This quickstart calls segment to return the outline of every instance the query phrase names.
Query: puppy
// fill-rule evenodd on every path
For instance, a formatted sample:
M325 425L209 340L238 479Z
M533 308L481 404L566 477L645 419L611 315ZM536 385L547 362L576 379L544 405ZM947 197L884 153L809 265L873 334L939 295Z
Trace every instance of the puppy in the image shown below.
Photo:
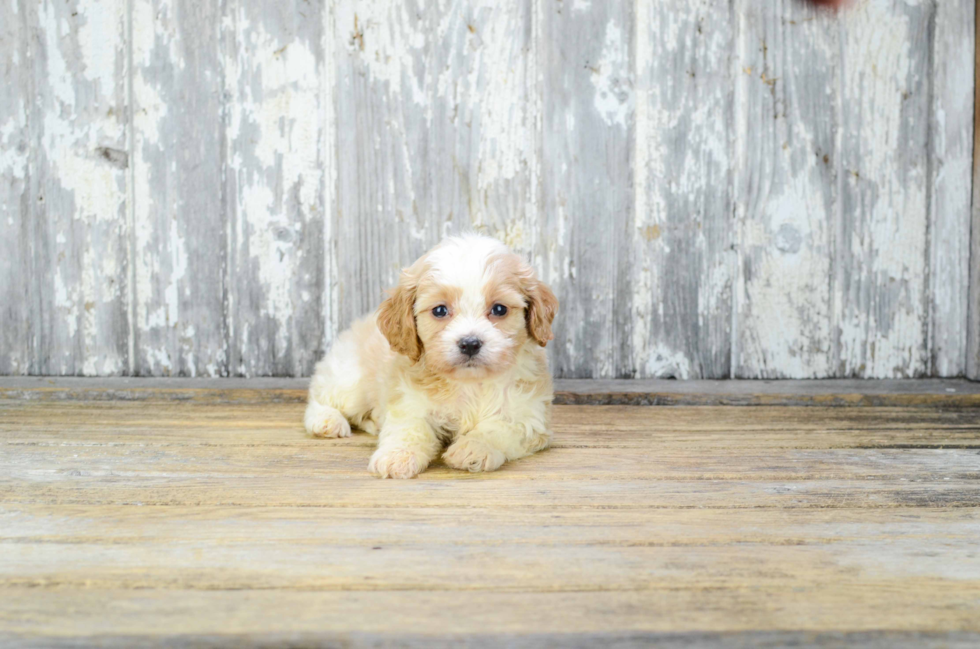
M352 426L378 436L378 445L367 468L381 478L413 478L444 450L442 458L449 467L475 472L497 470L504 462L533 454L549 445L552 384L543 347L553 338L551 326L559 303L550 289L536 278L531 267L497 240L485 236L469 235L447 238L402 272L398 285L375 313L358 321L338 338L328 355L317 365L310 387L304 427L315 437L350 437Z

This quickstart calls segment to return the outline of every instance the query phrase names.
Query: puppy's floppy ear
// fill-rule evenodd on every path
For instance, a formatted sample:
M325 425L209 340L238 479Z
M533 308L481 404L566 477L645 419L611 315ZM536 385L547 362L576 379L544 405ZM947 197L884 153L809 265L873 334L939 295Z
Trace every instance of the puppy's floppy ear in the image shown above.
M526 324L529 335L542 347L546 346L547 342L554 338L551 326L559 305L557 298L548 286L536 278L532 268L526 264L522 273L522 290L527 300L525 312Z
M389 296L380 306L377 315L377 326L388 341L392 350L408 357L414 362L420 359L423 348L422 343L418 336L414 310L414 306L419 279L421 275L421 268L417 264L402 271L399 284L388 292Z

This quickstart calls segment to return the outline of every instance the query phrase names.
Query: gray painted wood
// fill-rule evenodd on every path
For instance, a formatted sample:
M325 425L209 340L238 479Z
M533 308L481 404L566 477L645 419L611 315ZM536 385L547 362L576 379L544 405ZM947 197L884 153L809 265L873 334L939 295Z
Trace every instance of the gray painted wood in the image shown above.
M934 9L929 77L932 85L929 110L928 189L930 193L929 214L929 322L930 374L949 376L963 374L966 363L967 331L960 325L968 318L970 269L970 191L972 172L974 129L974 105L973 72L976 48L975 7L966 2L937 2Z
M429 17L418 3L361 3L350 1L336 4L334 48L337 62L337 211L336 215L338 328L344 328L358 317L373 310L382 299L384 289L395 284L400 267L420 254L438 235L427 221L424 174L426 159L423 107L427 105L425 72Z
M0 374L26 374L31 370L32 340L31 297L34 293L28 283L31 277L34 241L31 214L29 159L31 150L30 129L33 89L28 13L22 3L0 3L0 71L6 89L0 95Z
M792 0L609 3L541 0L267 1L91 0L36 4L19 0L0 8L4 94L0 99L0 216L4 230L0 277L0 374L307 375L341 328L376 306L401 269L446 234L473 228L500 237L531 260L563 301L551 355L556 375L567 377L875 377L980 375L980 225L969 256L975 2L914 3L868 0L835 17Z
M30 212L24 216L31 221L33 240L31 272L20 280L33 283L31 318L33 345L30 371L41 374L115 374L125 371L128 361L128 327L125 272L127 260L126 215L126 170L128 163L126 132L126 2L121 0L94 3L83 0L60 1L21 4L31 25L32 70L30 188Z
M969 261L970 270L968 302L966 375L970 378L980 381L980 158L976 155L980 147L980 105L980 50L978 50L975 60L974 89L974 128L972 203L971 251ZM975 23L975 44L980 42L977 36L980 31L980 22L977 18L980 13L980 4L974 16Z
M132 231L135 283L132 297L134 362L132 373L159 375L226 375L228 371L226 303L229 299L227 274L229 236L222 180L225 173L223 77L221 51L222 7L217 0L132 0L133 114Z
M539 69L542 83L541 236L546 262L545 280L551 283L562 305L552 352L553 368L557 375L571 377L622 377L636 374L631 351L633 318L631 284L633 212L632 169L634 126L634 8L624 3L589 3L541 2L540 7Z
M57 331L64 305L56 304L62 282L67 288L69 306L69 329L77 311L79 336L65 343L64 357L72 356L75 374L101 374L120 371L127 359L125 281L118 272L126 267L126 231L121 221L125 213L125 176L128 159L126 150L125 2L118 0L97 5L52 2L42 23L48 43L48 65L43 84L39 79L35 87L50 86L55 104L34 107L44 113L43 155L39 157L38 177L46 186L36 205L41 241L46 241L54 268L55 309L48 310L51 331ZM75 108L71 116L64 108L59 90L63 82L52 74L59 48L74 82ZM41 361L49 363L49 372L64 371L68 363L55 359L58 346L41 343ZM61 125L48 118L61 106ZM64 190L71 190L73 203L58 203L69 199ZM57 20L59 25L45 24L45 20ZM63 123L66 129L61 140L59 131ZM34 123L41 123L40 113Z
M732 305L734 266L733 180L734 92L732 58L735 44L733 4L718 0L691 3L680 0L669 2L644 1L637 3L635 188L634 221L631 232L635 260L631 280L633 319L631 349L637 375L684 379L730 377Z
M928 220L929 54L934 5L884 1L860 4L842 27L841 46L844 58L841 82L842 106L840 175L841 201L836 257L840 289L837 325L840 337L841 375L863 377L912 377L929 373L927 290L929 279L929 229Z
M421 3L375 3L339 1L336 8L335 54L337 59L337 208L336 218L338 327L346 327L352 320L373 310L384 297L384 290L397 282L399 271L445 235L473 228L499 237L527 255L533 250L533 213L529 213L529 158L535 154L528 110L527 55L530 38L530 12L527 3L461 2Z
M529 257L538 250L534 229L538 216L531 202L531 172L537 156L532 110L533 76L532 4L528 2L499 3L492 0L466 1L454 0L437 3L433 14L427 65L430 70L431 111L426 130L425 201L441 232L450 233L471 228L503 239L516 251Z
M225 184L229 239L228 330L229 372L236 375L300 375L322 356L324 275L324 154L321 131L329 126L322 121L323 84L323 2L234 1L224 5L223 53L227 158Z
M739 50L736 66L736 165L739 170L735 191L738 266L733 364L734 376L770 378L834 376L832 325L834 266L831 252L837 190L835 168L838 157L836 106L837 102L839 47L836 20L832 15L782 0L759 2L737 2Z

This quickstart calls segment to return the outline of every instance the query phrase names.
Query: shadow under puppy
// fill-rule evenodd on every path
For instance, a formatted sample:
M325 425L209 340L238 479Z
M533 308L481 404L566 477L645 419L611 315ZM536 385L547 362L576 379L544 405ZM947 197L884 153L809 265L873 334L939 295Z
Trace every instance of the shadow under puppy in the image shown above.
M317 365L310 387L304 427L317 437L348 437L352 426L379 436L378 447L370 459L368 470L382 478L411 478L421 473L444 448L443 459L450 467L472 471L493 471L506 461L522 458L546 447L551 439L550 421L553 387L543 347L553 338L551 326L559 303L550 289L535 276L532 268L500 242L485 236L469 235L447 238L402 272L399 283L375 313L358 321L339 337L326 357Z

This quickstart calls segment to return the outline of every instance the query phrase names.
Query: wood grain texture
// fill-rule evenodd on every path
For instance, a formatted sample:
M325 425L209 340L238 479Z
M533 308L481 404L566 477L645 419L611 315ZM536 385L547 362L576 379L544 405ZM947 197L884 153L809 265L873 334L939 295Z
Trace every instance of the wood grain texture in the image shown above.
M704 406L783 406L939 408L980 408L980 384L962 379L889 380L870 381L857 379L810 381L786 380L775 382L764 381L627 379L615 380L559 379L555 382L555 403L563 405ZM144 378L104 378L94 382L86 378L0 377L0 397L10 400L79 401L142 401L165 398L182 402L233 403L306 403L308 380L273 378L260 379Z
M427 159L425 163L428 211L439 219L443 232L457 232L471 228L498 237L527 258L539 251L534 226L539 220L531 194L532 168L538 155L533 118L534 59L528 52L537 45L532 40L532 3L527 1L504 3L481 0L436 2L427 68L431 70L432 99L427 138Z
M841 82L841 101L844 106L841 128L841 227L837 250L841 291L837 326L840 332L841 375L862 377L919 376L929 372L927 290L930 229L928 224L929 52L933 30L935 5L913 5L882 0L859 5L844 26L841 47L845 58Z
M13 646L222 644L267 646L284 642L341 642L354 648L400 641L429 645L456 642L537 646L663 642L668 646L750 646L761 641L819 646L858 642L871 646L965 646L978 636L980 569L974 542L980 530L980 411L925 408L716 408L555 407L555 447L488 475L458 473L438 464L414 481L379 481L364 472L375 440L362 434L338 441L312 440L301 429L302 403L163 400L159 397L139 402L0 400L0 641Z
M633 232L635 266L632 277L632 351L637 375L681 379L730 377L733 273L734 265L732 214L733 210L733 87L731 57L735 42L731 4L722 2L642 2L637 3L635 203Z
M535 234L529 226L535 215L529 211L530 158L535 152L528 107L527 52L530 46L530 13L528 3L458 2L404 3L339 1L336 9L338 200L335 231L337 243L338 327L345 328L355 319L375 309L384 296L384 290L396 284L399 272L445 235L476 228L507 241L517 251L527 254L532 251Z
M32 282L31 312L24 315L31 321L34 352L29 371L40 374L115 374L124 371L128 362L128 321L126 305L127 231L125 226L127 150L126 47L126 2L117 0L100 3L58 1L22 4L32 28L32 65L34 97L28 98L31 108L30 211L28 215L34 237L30 272L16 282Z
M648 631L651 616L664 626L663 618L684 617L694 600L689 594L610 593L597 602L590 601L590 593L494 594L473 593L462 599L455 594L412 591L397 593L252 593L185 591L177 604L157 593L133 591L127 606L157 620L150 627L138 628L127 614L112 607L118 592L93 594L74 609L80 633L67 637L31 635L42 622L20 625L21 632L0 634L0 641L10 647L77 647L80 635L84 642L110 648L134 646L166 647L235 645L249 647L311 646L374 647L393 644L411 648L475 647L488 649L503 646L521 649L559 646L585 649L597 646L626 649L654 646L672 649L734 648L745 649L762 646L826 647L859 646L874 649L910 648L971 649L980 637L976 631L925 632L912 629L835 632L804 630L750 631L713 630L697 632ZM222 631L214 631L204 622L179 635L168 632L167 618L194 610L211 610L216 618L230 619ZM748 627L754 620L772 616L772 611L749 602L744 593L707 591L703 596L709 606L723 601L743 612ZM44 594L31 589L11 590L20 602L14 612L23 620L51 620L51 608L44 605ZM594 616L607 614L610 600L622 606L625 632L592 631ZM801 593L767 590L793 620L806 620ZM373 630L365 631L356 628L365 611L386 611L387 618L371 619ZM863 603L843 620L851 622L873 610L874 593L866 592L869 602ZM51 602L63 605L85 591L52 591ZM257 612L279 620L272 631L263 627ZM540 630L533 633L520 633L520 624L535 622ZM494 613L502 604L514 611L510 617ZM445 635L433 636L432 627L447 630ZM323 617L329 619L331 630L324 630ZM110 625L117 632L111 635L104 630ZM815 621L799 625L808 630Z
M479 630L471 633L459 632L444 638L436 638L427 633L405 634L350 632L265 632L194 633L178 636L152 636L138 633L111 636L99 635L90 638L93 643L108 649L138 645L153 648L183 647L189 645L216 647L231 644L250 647L275 647L284 645L370 647L394 643L401 647L433 649L457 647L462 643L469 647L488 649L503 646L519 649L560 646L572 649L586 649L597 646L619 649L636 649L653 645L669 649L750 648L761 646L825 647L858 646L874 649L912 648L919 649L972 649L980 638L980 634L968 632L926 633L912 631L828 633L800 631L691 633L650 632L598 633L570 633L562 630L523 635ZM46 637L41 640L19 634L2 634L0 638L4 645L19 649L38 647L53 649L78 646L75 639ZM227 602L215 597L195 600L199 605L222 608L242 605L237 602ZM443 602L426 599L427 606L436 607L442 605L441 615L448 619L459 611ZM396 606L420 594L410 593L401 598L372 600L371 604ZM559 608L569 600L552 597L545 605ZM333 597L317 599L326 608L335 609ZM542 605L542 600L521 601L518 597L518 605ZM153 608L156 602L146 601L147 608Z
M971 214L972 218L968 310L966 374L971 379L980 381L980 39L975 31L974 92L974 120L973 171ZM977 12L974 16L976 30L980 31L980 4L977 4Z
M736 160L740 170L736 191L737 248L739 260L733 352L733 375L772 378L834 376L832 325L834 278L832 242L836 195L837 125L835 118L840 54L836 21L831 15L793 1L737 3L738 33Z
M222 190L225 161L221 45L222 12L219 0L132 0L133 206L134 287L133 296L134 373L151 375L218 376L229 374L225 306L228 298L226 198Z
M974 79L970 72L974 64L976 45L975 7L969 2L936 2L933 17L929 77L931 100L929 108L930 130L928 156L929 226L929 322L930 374L948 376L961 375L966 369L966 351L969 326L965 331L955 323L968 320L970 269L970 190L972 175L974 131Z
M541 33L538 52L542 101L541 228L545 260L544 279L554 287L561 304L551 356L554 373L567 377L628 377L635 374L631 351L633 318L630 285L633 214L634 65L634 12L631 4L540 2Z
M34 293L28 279L32 276L34 250L33 221L31 217L30 164L33 82L32 73L29 19L26 7L16 2L0 5L0 77L6 89L0 96L0 374L11 375L30 373L33 350L32 297Z
M446 234L474 229L498 236L530 260L563 300L550 357L557 377L752 378L980 376L980 331L979 226L969 223L975 1L867 0L834 15L793 0L602 3L583 0L452 0L243 2L239 0L83 0L34 4L16 0L4 5L0 111L3 253L0 263L0 374L182 376L306 376L340 330L376 306L401 269Z
M225 177L227 197L229 263L228 324L228 372L235 375L303 375L322 356L324 333L323 306L326 255L324 221L331 216L325 213L323 130L334 126L323 121L325 99L329 102L332 88L322 89L324 60L323 2L227 2L222 9L227 25L223 32L227 168Z

